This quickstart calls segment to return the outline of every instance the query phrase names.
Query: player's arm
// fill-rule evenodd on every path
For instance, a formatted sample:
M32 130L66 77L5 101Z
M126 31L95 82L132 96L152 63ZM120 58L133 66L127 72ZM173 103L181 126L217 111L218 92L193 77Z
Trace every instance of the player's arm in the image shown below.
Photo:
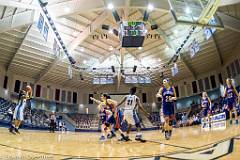
M115 107L118 107L122 105L126 100L126 96L124 96L120 102L121 103L117 103L119 104Z
M115 108L117 105L117 101L111 99L107 99L107 103L114 106Z
M162 98L162 92L163 88L161 87L156 95L157 98L160 98L158 97Z
M233 87L233 91L234 91L237 97L239 97L239 95L235 87Z
M102 102L92 97L90 97L91 100L98 104L101 104Z
M99 111L101 109L104 104L103 102L100 102L97 107Z
M224 95L222 96L226 98L227 94L227 90L225 86L224 91Z
M210 98L208 97L209 104L210 106L210 111L212 108L212 103Z
M176 101L177 99L176 92L174 87L172 87L174 95L174 97L169 98L173 101Z
M139 98L136 99L137 104L139 107L148 118L150 115L143 107L141 103Z
M26 93L26 99L32 99L32 91L30 91Z

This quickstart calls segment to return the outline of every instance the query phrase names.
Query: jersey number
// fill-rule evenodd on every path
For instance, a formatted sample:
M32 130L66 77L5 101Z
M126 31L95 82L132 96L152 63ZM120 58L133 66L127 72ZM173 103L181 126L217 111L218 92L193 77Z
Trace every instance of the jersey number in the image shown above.
M233 97L233 93L228 93L228 98L232 98Z
M172 100L170 100L171 96L166 96L166 102L172 102Z
M132 105L133 100L128 100L127 103L127 105Z

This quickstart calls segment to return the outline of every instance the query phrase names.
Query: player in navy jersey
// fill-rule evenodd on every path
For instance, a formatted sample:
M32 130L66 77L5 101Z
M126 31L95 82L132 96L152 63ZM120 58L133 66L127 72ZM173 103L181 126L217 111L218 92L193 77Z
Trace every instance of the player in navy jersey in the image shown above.
M201 102L202 112L202 116L204 119L204 123L203 128L205 128L207 119L206 119L208 116L209 123L209 127L211 127L211 122L210 118L211 112L211 101L207 94L208 93L204 91L202 94Z
M104 140L106 139L105 136L107 136L109 131L110 131L110 124L108 122L108 117L112 115L112 112L108 110L107 109L107 108L103 102L101 102L98 106L99 111L99 115L101 123L101 135L100 140Z
M102 104L101 103L107 107L105 108L113 113L109 116L108 117L107 122L110 126L111 134L107 134L109 135L107 136L109 139L117 136L116 135L114 131L115 130L116 130L120 132L122 138L125 139L125 137L121 129L121 117L120 110L118 110L116 106L117 106L117 102L116 101L111 99L111 98L108 94L104 93L102 94L101 95L101 101L94 99L96 98L91 98L95 103L100 104Z
M231 125L232 123L232 115L234 112L236 124L238 124L238 120L236 106L237 98L239 97L238 92L237 92L235 87L233 86L232 81L230 78L227 78L226 83L227 84L224 91L224 96L226 99L227 103L227 107L229 111L230 123Z
M174 102L175 101L177 100L176 92L174 87L170 85L170 82L168 78L163 80L163 88L162 86L156 96L162 98L162 105L165 122L163 128L165 132L165 139L168 140L169 140L172 134L172 130L173 120L175 119Z

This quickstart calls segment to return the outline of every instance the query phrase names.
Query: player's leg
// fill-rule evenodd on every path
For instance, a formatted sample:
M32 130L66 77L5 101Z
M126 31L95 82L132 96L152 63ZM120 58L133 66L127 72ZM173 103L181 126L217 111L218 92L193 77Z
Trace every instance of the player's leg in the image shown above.
M19 129L19 128L21 124L24 119L24 110L26 103L27 102L23 102L18 111L19 111L19 117L16 119L18 120L16 124L15 125L15 131L16 133L20 134Z
M131 132L132 126L132 121L131 116L133 115L125 114L124 115L124 119L127 123L128 124L125 138L125 139L123 140L128 141L130 140L129 136Z
M207 113L207 109L205 107L203 110L203 117L204 121L203 123L203 127L204 129L207 125L207 118L208 114Z
M141 125L140 120L138 116L139 115L135 113L137 112L134 112L132 117L132 121L134 121L131 123L134 123L136 127L137 131L137 133L135 139L136 141L145 142L147 141L145 139L144 141L141 131Z
M233 111L235 119L235 123L238 124L238 118L236 105L234 102L233 107Z
M165 115L165 120L164 127L165 135L165 139L168 140L169 138L169 129L170 131L169 121L170 119L168 115Z
M114 131L115 125L115 121L116 123L115 119L114 114L110 117L109 118L107 122L111 125L109 126L111 130L111 134L109 134L108 133L107 138L110 139L114 137L116 137L115 130Z
M123 122L124 116L122 112L123 111L118 110L117 115L115 121L116 121L115 126L115 131L120 133L121 137L119 140L121 141L125 140L123 141L127 140L124 134L124 133L121 128Z
M165 106L163 106L163 110L164 120L164 126L163 124L164 131L168 131L169 127L169 110L167 105Z
M105 136L105 130L107 126L103 123L102 122L101 129L101 135L99 139L101 141L102 141L106 139Z
M171 138L173 129L173 124L175 119L175 115L174 114L170 114L172 115L169 117L169 140Z
M228 103L229 116L230 122L230 126L232 123L232 119L233 115L232 117L233 113L233 107L232 103Z
M14 110L13 117L13 121L9 129L10 132L13 133L14 133L15 127L16 126L18 125L18 120L17 120L19 116L19 110L22 103L20 103L17 105L16 106Z
M164 106L163 105L163 110L165 122L164 124L165 138L167 140L169 140L170 136L169 138L169 132L170 128L169 124L170 120L170 115L172 114L171 111L171 105L167 104Z
M209 108L207 115L209 124L209 128L211 128L211 120L212 122L211 117L212 114L210 109Z

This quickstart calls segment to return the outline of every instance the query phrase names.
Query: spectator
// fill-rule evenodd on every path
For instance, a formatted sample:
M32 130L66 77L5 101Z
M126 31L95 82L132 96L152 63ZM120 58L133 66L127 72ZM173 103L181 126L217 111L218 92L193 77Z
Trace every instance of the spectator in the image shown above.
M56 117L54 113L55 112L51 112L50 117L49 115L50 119L50 132L53 132L53 134L56 127Z

